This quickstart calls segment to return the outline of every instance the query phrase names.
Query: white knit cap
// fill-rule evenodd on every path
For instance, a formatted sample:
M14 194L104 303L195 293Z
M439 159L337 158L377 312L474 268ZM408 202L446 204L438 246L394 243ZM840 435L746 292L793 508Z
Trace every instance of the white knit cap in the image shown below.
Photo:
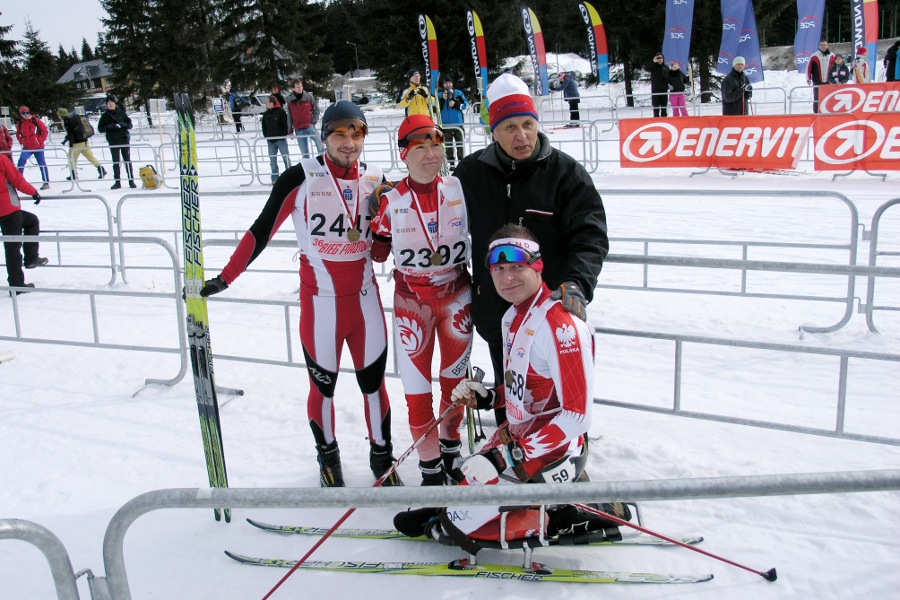
M537 108L534 101L529 92L528 87L523 80L512 74L504 73L490 84L487 93L489 103L490 125L492 131L505 119L522 116L531 116L537 120L538 118Z

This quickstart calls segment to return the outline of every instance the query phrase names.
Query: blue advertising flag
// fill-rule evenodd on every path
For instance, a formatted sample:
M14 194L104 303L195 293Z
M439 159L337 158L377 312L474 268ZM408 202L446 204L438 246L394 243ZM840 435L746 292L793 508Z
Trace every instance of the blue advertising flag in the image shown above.
M810 57L817 51L819 42L823 36L823 19L825 7L825 0L797 0L798 20L798 28L795 36L794 47L796 65L799 73L806 74Z
M743 27L743 22L747 14L747 6L750 0L722 0L721 4L722 16L722 37L716 70L719 74L726 75L731 71L733 58L737 55L739 41Z
M666 22L665 35L662 48L666 63L677 62L680 68L685 74L689 74L689 65L690 47L694 6L694 0L667 0L666 7Z
M745 58L746 64L743 73L747 76L751 83L763 83L764 77L760 46L757 26L753 7L752 0L747 0L746 9L746 14L744 18L738 43L737 51L737 55Z

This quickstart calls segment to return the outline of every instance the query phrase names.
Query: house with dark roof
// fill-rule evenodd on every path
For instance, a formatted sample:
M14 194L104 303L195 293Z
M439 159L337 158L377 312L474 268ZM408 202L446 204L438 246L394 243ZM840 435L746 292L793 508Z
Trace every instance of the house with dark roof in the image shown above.
M86 95L106 93L109 87L108 82L108 78L113 74L104 61L100 59L78 63L69 68L56 82L60 84L72 85L82 93Z

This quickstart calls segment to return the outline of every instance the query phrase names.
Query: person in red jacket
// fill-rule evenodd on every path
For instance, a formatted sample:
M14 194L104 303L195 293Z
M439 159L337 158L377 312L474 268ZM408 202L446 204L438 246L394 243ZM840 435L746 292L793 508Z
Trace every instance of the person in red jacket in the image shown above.
M309 141L311 140L315 143L317 151L316 155L324 153L324 148L316 125L319 119L319 107L317 101L311 92L305 91L303 79L297 78L292 83L292 92L287 99L287 118L289 133L295 136L303 158L309 158L313 156L309 151Z
M21 209L19 197L15 190L20 191L31 196L37 205L41 199L39 192L29 183L8 158L0 155L0 231L4 236L23 235L39 235L39 221L36 215ZM33 288L34 284L26 284L23 271L22 241L4 241L4 248L9 287L24 287ZM25 268L33 268L48 264L48 259L39 256L39 243L27 241L24 245L25 256L24 263ZM10 294L24 293L24 290L15 291L11 289Z
M27 106L20 106L19 113L21 118L16 131L16 137L23 149L20 155L17 165L20 173L24 173L24 168L30 157L34 156L40 168L43 182L42 190L49 189L49 173L44 154L45 143L49 134L49 130L42 120L32 113Z
M12 155L12 148L13 138L9 131L4 125L0 124L0 153L11 159Z

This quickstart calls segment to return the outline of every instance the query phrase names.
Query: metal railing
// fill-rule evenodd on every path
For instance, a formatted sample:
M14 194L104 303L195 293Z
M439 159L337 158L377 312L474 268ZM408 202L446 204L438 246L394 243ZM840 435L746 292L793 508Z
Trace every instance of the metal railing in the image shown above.
M879 256L900 257L900 251L888 251L879 249L879 236L881 220L885 212L892 207L900 205L900 198L894 198L881 205L876 211L873 217L870 231L869 266L875 266ZM878 332L874 322L874 310L895 311L900 311L900 304L876 306L875 301L875 291L876 281L875 277L869 277L867 283L866 303L861 307L865 312L868 329L874 333Z

